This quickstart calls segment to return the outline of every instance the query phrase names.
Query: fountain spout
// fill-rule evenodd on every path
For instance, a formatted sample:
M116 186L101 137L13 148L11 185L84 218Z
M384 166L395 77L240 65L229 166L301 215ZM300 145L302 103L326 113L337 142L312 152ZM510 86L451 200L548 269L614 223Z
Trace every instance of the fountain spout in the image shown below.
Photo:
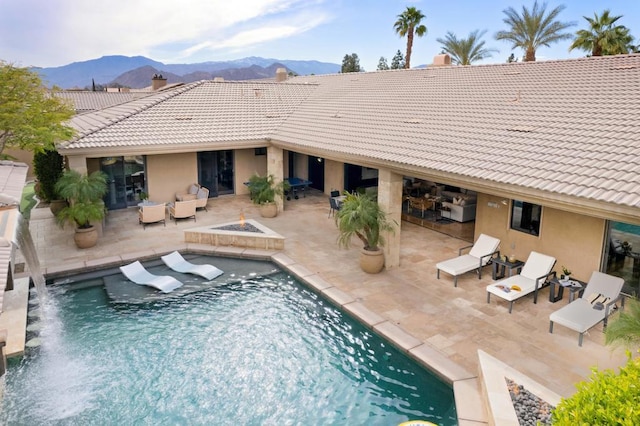
M40 266L40 264L34 242L31 233L30 233L28 221L24 219L22 215L18 212L18 223L16 231L16 243L20 249L27 265L33 283L36 289L38 297L43 303L47 298L46 282Z

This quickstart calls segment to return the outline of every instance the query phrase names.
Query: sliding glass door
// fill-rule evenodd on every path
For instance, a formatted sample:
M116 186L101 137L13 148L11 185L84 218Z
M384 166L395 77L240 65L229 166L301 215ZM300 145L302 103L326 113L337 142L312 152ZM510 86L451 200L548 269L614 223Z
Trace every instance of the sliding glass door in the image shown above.
M222 194L234 194L234 188L233 150L226 150L224 151L211 151L198 153L198 174L199 184L209 189L209 197L215 197Z
M104 199L107 208L111 210L124 208L137 205L140 199L140 193L146 191L145 171L144 160L144 156L126 156L124 157L106 157L100 159L100 168L107 176L108 192Z

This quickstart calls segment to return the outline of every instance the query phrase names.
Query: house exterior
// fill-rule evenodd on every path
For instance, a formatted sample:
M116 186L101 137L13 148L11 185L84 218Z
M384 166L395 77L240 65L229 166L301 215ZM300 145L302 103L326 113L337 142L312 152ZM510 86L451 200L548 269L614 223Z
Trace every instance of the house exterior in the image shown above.
M567 264L578 278L588 279L591 271L608 269L611 223L640 224L640 54L557 61L470 66L434 66L418 69L296 77L272 82L200 81L74 117L73 124L79 132L75 139L59 145L59 152L67 158L69 167L83 171L103 170L109 174L112 184L107 202L111 209L136 205L136 191L146 190L151 200L168 202L195 181L210 188L210 196L248 193L244 183L253 172L274 174L278 179L295 176L314 181L314 187L328 194L333 189L350 189L352 165L361 170L363 183L374 172L379 204L400 224L405 186L416 179L476 196L475 235L485 233L501 239L501 252L523 259L533 250L557 257L556 271ZM388 269L400 264L400 231L388 236L386 263ZM447 62L437 57L434 64Z

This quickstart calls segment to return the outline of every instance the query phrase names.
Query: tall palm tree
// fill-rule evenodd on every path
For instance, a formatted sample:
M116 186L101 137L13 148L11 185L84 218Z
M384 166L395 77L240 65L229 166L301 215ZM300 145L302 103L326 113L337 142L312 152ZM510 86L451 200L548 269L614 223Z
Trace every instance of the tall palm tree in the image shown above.
M629 33L629 29L622 25L614 25L623 15L615 16L610 16L610 10L607 9L599 16L594 12L594 18L584 17L589 24L589 28L578 30L569 50L580 49L591 53L592 56L612 55L616 54L627 53L633 50L632 42L633 38Z
M503 40L511 42L514 48L521 48L525 50L525 61L535 61L537 49L541 46L548 46L552 43L571 38L572 34L562 32L576 23L568 22L561 22L556 19L559 14L566 7L563 5L556 7L547 14L546 12L547 4L543 3L541 7L536 0L531 11L523 5L521 16L516 10L510 7L503 11L507 17L502 20L511 28L506 31L500 31L494 36L498 40Z
M640 302L637 300L629 300L624 310L620 313L618 317L610 321L605 331L605 344L615 347L617 346L636 347L640 344Z
M472 63L492 56L492 52L498 52L498 49L488 48L484 48L485 42L481 40L482 36L486 33L486 30L482 31L476 30L469 34L468 38L464 38L458 39L454 33L448 32L445 38L438 38L437 41L442 44L442 50L450 55L454 63L460 65L471 65Z
M394 24L394 29L399 36L403 37L407 36L407 45L405 59L405 68L410 69L410 63L414 34L420 37L427 33L427 27L420 22L426 17L422 12L414 7L408 7L405 11L397 16L397 20Z

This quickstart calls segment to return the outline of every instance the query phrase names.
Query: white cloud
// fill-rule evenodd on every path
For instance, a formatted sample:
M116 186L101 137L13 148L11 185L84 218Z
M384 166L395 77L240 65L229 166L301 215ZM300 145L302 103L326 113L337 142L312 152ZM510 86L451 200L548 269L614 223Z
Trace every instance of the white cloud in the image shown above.
M0 58L25 65L52 66L114 54L150 56L154 52L162 51L164 55L171 55L170 50L176 50L175 56L187 57L201 50L231 48L237 49L298 34L322 24L329 19L323 9L325 1L315 0L184 0L180 2L165 0L82 0L60 0L52 3L39 0L23 0L9 7L8 13L0 13L0 53L9 56Z

